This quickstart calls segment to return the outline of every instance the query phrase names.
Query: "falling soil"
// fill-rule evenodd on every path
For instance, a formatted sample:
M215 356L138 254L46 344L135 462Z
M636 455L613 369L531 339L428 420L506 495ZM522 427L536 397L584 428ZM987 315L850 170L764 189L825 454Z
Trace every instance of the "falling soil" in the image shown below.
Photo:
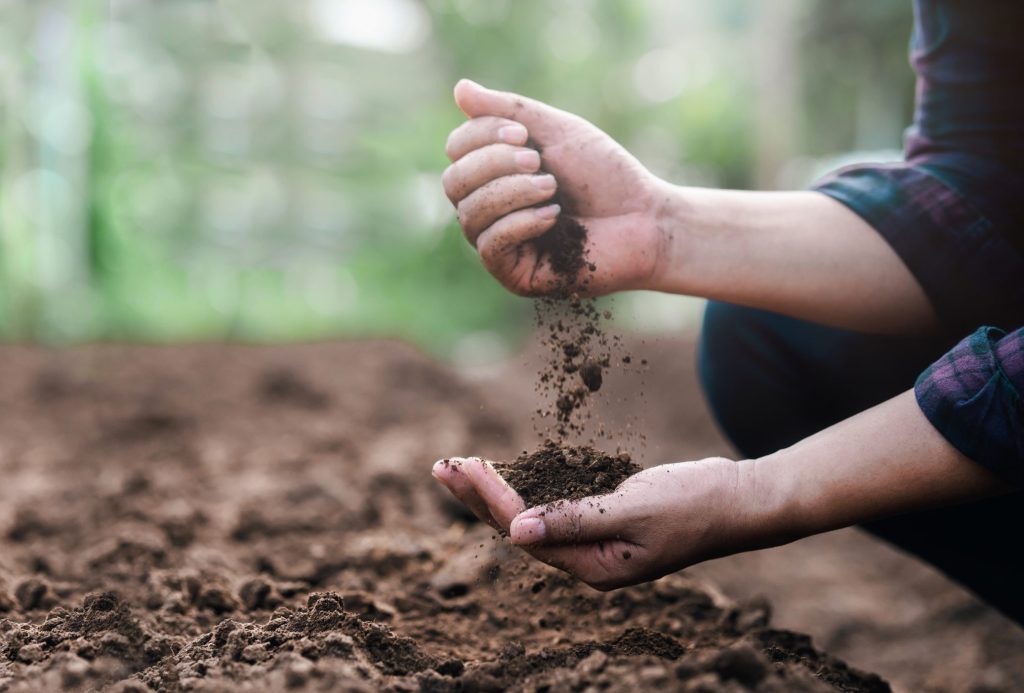
M537 326L545 330L543 338L551 356L538 375L537 394L544 403L536 412L539 421L538 432L543 439L549 437L560 440L572 435L585 435L590 417L588 406L591 395L602 388L605 371L610 368L612 351L619 345L618 336L607 334L601 323L611 318L611 313L599 311L594 299L580 298L589 291L592 275L598 268L588 257L587 243L589 234L588 228L574 216L577 204L561 189L551 201L560 204L562 211L552 228L534 241L539 263L546 263L555 277L555 283L548 295L535 301ZM542 153L541 148L531 141L532 146Z
M611 456L587 446L562 446L549 440L533 453L525 453L512 462L494 464L495 468L502 476L521 496L528 507L553 503L560 500L573 500L611 493L626 479L640 470L627 453Z
M618 336L609 334L601 323L611 318L610 313L601 313L593 300L574 295L566 299L541 298L536 301L536 322L541 330L542 340L550 356L542 365L537 380L535 390L542 405L536 412L539 423L538 432L542 438L550 438L560 441L572 436L583 437L589 433L591 442L605 433L603 429L588 430L591 414L589 406L592 396L603 388L605 374L611 368L613 352L619 347Z
M489 450L509 460L530 433L505 406L510 389L476 386L406 346L385 341L283 347L88 347L58 350L0 347L0 578L0 690L228 691L255 690L439 691L571 690L796 691L887 691L887 684L816 650L804 636L772 629L764 603L735 604L683 574L609 593L595 591L493 539L494 531L475 521L429 478L433 451Z

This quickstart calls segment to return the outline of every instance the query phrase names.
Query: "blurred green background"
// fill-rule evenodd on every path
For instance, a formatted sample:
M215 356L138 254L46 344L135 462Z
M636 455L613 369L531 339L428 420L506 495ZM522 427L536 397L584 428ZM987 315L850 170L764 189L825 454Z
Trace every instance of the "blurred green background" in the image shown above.
M402 336L441 354L498 353L521 338L530 325L531 302L505 294L483 271L458 232L439 183L446 133L461 121L450 91L459 76L528 94L584 115L621 141L655 172L679 183L752 188L800 187L841 161L896 157L912 107L913 78L905 54L912 18L908 0L113 0L0 0L0 338L61 343L85 340L299 340L374 334ZM642 294L618 299L619 316L632 327L664 330L692 323L699 305Z

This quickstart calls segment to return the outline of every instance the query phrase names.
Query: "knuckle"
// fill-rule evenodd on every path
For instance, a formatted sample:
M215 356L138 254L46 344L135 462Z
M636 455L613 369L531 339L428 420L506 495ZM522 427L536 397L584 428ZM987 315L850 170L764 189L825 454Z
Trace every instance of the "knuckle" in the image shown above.
M504 258L507 256L506 249L499 239L495 238L496 228L493 226L486 230L477 238L477 250L481 260L484 265L494 275L503 274L507 265Z
M583 534L583 528L582 515L577 512L572 510L568 510L560 515L553 524L554 535L559 539L571 543L577 543Z
M445 192L449 199L454 199L454 193L455 189L453 180L456 174L454 170L454 164L447 167L442 174L441 179L442 185Z
M448 135L445 145L445 151L448 158L454 161L456 152L456 143L458 134L461 129L456 129Z
M474 228L474 222L475 216L474 209L474 205L462 199L458 204L456 208L458 218L460 225L467 234L471 232Z

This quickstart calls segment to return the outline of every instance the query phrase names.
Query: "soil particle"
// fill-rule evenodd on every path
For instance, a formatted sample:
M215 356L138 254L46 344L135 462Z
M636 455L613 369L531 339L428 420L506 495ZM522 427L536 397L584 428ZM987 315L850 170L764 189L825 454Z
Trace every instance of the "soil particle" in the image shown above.
M587 446L567 446L548 440L536 451L522 455L512 462L495 463L495 469L520 495L528 507L547 504L562 500L578 500L586 497L611 493L626 479L640 470L627 453L611 456Z
M602 374L602 364L595 361L587 361L580 369L580 376L583 382L592 393L600 390L603 381Z
M50 593L49 585L43 580L36 578L30 578L19 583L15 589L14 596L22 610L27 611L52 607L57 602Z

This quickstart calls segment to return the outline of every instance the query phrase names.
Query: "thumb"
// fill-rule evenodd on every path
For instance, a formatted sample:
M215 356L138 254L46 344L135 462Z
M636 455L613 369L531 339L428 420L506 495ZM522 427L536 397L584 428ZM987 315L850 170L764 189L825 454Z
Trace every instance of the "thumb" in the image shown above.
M519 545L558 545L590 543L604 540L621 539L627 534L629 523L618 510L612 496L594 496L575 501L560 501L544 506L532 508L521 513L512 519L509 532L512 543Z
M483 116L496 116L516 120L524 125L536 136L551 127L551 117L569 116L569 114L539 101L510 92L506 92L489 89L468 79L462 79L455 85L454 94L456 103L467 117L472 118Z

